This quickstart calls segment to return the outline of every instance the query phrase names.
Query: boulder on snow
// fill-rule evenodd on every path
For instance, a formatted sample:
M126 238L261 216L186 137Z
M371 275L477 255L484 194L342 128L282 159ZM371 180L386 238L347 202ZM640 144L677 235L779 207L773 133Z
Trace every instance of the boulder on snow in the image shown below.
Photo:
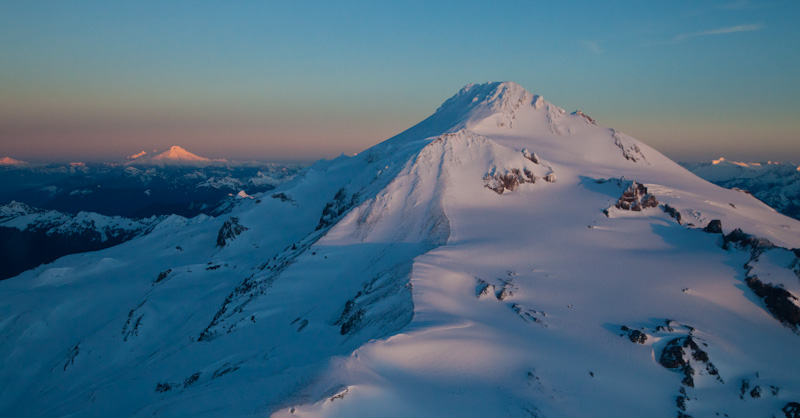
M703 228L703 231L709 233L722 233L721 222L721 220L715 219L716 220L711 220L707 226Z

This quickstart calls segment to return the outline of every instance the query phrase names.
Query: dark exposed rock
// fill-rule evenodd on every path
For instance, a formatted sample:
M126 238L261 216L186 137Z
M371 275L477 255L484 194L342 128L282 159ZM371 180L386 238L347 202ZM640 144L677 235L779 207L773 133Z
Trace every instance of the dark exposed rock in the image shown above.
M480 298L481 297L490 293L493 291L494 286L489 284L485 281L481 279L477 279L477 283L475 289L476 297Z
M635 163L641 161L648 163L643 153L636 143L631 140L625 139L621 133L612 129L612 136L615 141L615 145L620 148L625 159L626 159Z
M74 364L75 359L78 355L80 352L80 348L79 344L76 344L76 345L72 347L68 353L66 361L64 365L63 370L66 371L68 367L69 366Z
M235 364L231 364L226 362L219 368L213 372L212 376L212 380L233 372L239 370L240 366L243 362L240 362Z
M340 329L340 334L345 335L357 329L360 324L364 318L365 312L363 308L358 310L353 314L348 316L345 321L342 322Z
M503 286L500 291L496 292L496 298L501 301L506 299L514 295L514 293L517 289L517 288L510 279L503 281Z
M756 276L746 277L745 281L748 286L757 296L763 300L771 314L785 325L796 328L800 323L800 309L793 301L799 300L792 294L783 288L764 283Z
M320 230L333 224L337 219L351 208L357 204L358 200L358 193L348 197L348 195L345 188L340 188L335 195L332 201L328 202L323 210L321 217L315 230Z
M231 217L226 220L219 231L216 243L218 247L222 247L226 245L227 241L234 239L237 236L249 229L239 224L239 219L236 217Z
M570 114L580 116L582 117L588 122L592 124L596 124L595 120L591 117L582 112L579 108Z
M172 390L173 386L171 383L165 382L159 382L156 387L155 391L158 392L163 393Z
M743 379L740 385L740 399L744 399L744 397L747 392L750 388L750 383L749 379Z
M630 329L630 328L626 326L621 326L621 330L625 332L624 336L626 333L628 337L631 342L640 344L644 344L648 339L647 334L639 330Z
M292 197L282 192L278 192L280 193L275 193L271 195L272 198L277 199L278 199L283 202L287 202L294 203L295 201Z
M681 394L676 397L676 404L677 408L681 411L686 411L686 403L689 399L683 386L680 389Z
M708 225L702 229L704 230L702 231L709 233L722 233L721 222L721 220L716 219L711 221L710 221Z
M302 331L308 324L309 323L308 319L303 319L300 323L298 328L297 331L298 332Z
M760 398L762 394L762 390L760 386L755 386L750 392L750 396L755 399Z
M616 208L626 210L637 211L641 211L646 208L658 207L658 200L651 194L649 194L647 189L642 183L633 182L623 193L615 205Z
M190 376L185 379L184 382L183 387L186 388L190 386L196 382L199 378L202 372L196 372Z
M673 207L665 203L662 207L663 211L667 213L668 214L680 224L682 224L682 217L679 211Z
M720 379L719 374L717 369L709 360L708 354L700 348L691 335L676 338L668 342L659 359L659 363L664 367L673 370L681 372L684 376L682 382L685 386L694 387L694 376L696 372L691 364L696 362L699 363L704 363L706 372L710 375L717 376L718 381Z
M731 232L723 237L723 249L729 249L733 243L738 249L749 249L760 252L766 249L772 248L775 246L768 240L763 238L759 238L743 232L740 228L736 228Z
M781 410L785 415L786 418L800 418L800 403L794 402L788 402Z
M146 302L146 300L140 303L137 307L129 311L128 315L127 320L122 329L123 341L128 341L129 338L138 336L138 331L141 325L144 314L139 314L137 317L136 313ZM134 316L136 318L134 321Z
M516 303L511 305L512 310L520 316L524 320L527 322L531 322L535 323L544 327L548 327L547 324L538 316L546 317L546 312L527 309Z
M343 399L348 393L349 389L345 389L344 391L340 392L333 396L328 399L328 400L332 402L338 399Z
M167 270L160 272L155 280L154 279L153 285L157 284L161 282L167 278L170 273L171 273L172 269L167 269Z

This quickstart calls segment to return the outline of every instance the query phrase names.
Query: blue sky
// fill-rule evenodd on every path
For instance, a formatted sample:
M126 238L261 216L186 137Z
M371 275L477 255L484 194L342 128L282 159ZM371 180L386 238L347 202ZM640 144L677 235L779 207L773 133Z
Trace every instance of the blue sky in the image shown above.
M722 156L730 159L800 161L800 28L800 3L793 1L463 1L307 1L303 2L243 1L102 2L78 1L7 1L0 4L0 154L26 160L114 160L139 151L179 145L204 156L240 159L313 159L360 151L421 121L466 83L511 80L569 111L579 108L605 125L633 135L677 160L705 160Z

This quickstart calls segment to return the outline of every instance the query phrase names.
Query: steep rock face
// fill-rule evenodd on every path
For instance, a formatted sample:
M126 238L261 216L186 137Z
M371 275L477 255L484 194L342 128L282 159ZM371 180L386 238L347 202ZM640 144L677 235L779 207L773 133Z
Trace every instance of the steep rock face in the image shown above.
M753 276L746 278L746 282L749 288L753 290L757 296L763 299L770 312L780 321L796 330L800 329L800 308L797 297L781 287L761 282L758 277Z
M239 219L236 217L229 217L223 224L218 233L216 243L217 247L224 247L227 243L229 241L234 239L244 231L248 230L248 228L244 226L239 224Z
M749 196L705 183L637 140L625 137L620 148L612 131L560 110L510 82L467 86L429 118L401 134L354 156L318 162L262 200L244 199L223 217L160 224L148 235L98 253L62 259L0 284L0 377L16 383L0 390L0 411L7 416L66 415L78 411L107 416L175 416L198 415L253 416L595 416L610 411L622 416L762 416L776 413L800 395L796 354L800 338L771 317L744 280L752 274L795 295L800 285L792 268L800 244L798 223L776 213ZM725 250L722 236L699 231L712 220L775 244L764 251L740 251L741 243L759 242L734 234ZM643 208L649 194L683 216L684 225L662 210L627 211L613 206L627 190ZM515 168L526 179L500 193L487 187L487 175L515 175ZM219 247L213 244L232 217L249 229ZM639 150L647 161L626 159L624 150Z

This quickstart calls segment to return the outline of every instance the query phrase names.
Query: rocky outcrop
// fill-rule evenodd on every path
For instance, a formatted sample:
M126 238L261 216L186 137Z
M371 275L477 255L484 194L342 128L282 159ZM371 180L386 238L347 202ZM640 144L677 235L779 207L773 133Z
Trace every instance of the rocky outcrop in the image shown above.
M233 240L237 236L249 229L239 224L239 219L236 217L231 217L225 221L223 225L220 229L218 235L216 243L218 247L224 247L228 241Z
M514 168L504 173L485 174L484 179L485 187L490 189L501 195L507 190L509 191L513 191L517 190L520 184L531 183L535 183L536 178L532 172L526 168L521 169Z
M619 209L635 211L642 211L643 209L657 207L659 203L655 196L649 193L646 187L642 184L634 181L623 193L614 206Z
M797 329L800 327L800 307L798 307L798 298L782 287L764 283L756 276L746 277L745 281L748 286L757 296L763 300L770 313L784 325Z
M794 402L788 402L781 410L784 414L786 418L800 418L800 403Z
M357 204L358 200L358 193L349 196L345 189L346 188L340 188L335 195L332 201L328 202L323 210L323 211L315 230L320 230L333 224L337 219L351 208Z
M597 124L595 120L591 117L582 112L580 109L578 109L571 113L573 115L582 117L589 123L595 125Z
M635 140L615 130L612 130L612 137L615 141L615 145L621 149L624 158L635 163L641 161L649 164L641 150L635 142Z
M672 339L667 344L663 350L659 358L659 364L668 369L680 372L684 375L682 382L686 387L694 387L694 377L697 372L697 368L701 367L710 375L719 377L719 373L716 367L709 360L708 354L700 348L692 335Z
M728 234L722 236L722 248L726 250L735 249L742 251L750 251L750 259L744 264L745 274L745 283L763 302L768 312L784 325L796 332L800 332L800 308L798 304L798 298L779 284L764 283L753 271L762 254L768 251L785 251L790 252L797 257L798 251L797 249L788 249L776 246L767 239L757 237L746 233L738 227ZM717 220L713 220L702 230L709 233L722 233L721 222ZM790 269L797 275L800 270L796 270L798 266L797 258L786 267Z
M703 228L703 231L707 233L722 233L721 222L720 220L711 220L707 226Z
M625 333L621 335L627 335L630 341L634 343L643 344L649 339L646 333L639 330L633 329L623 325L619 328Z
M669 215L679 223L677 224L682 224L682 216L680 212L676 209L668 204L665 204L661 207L663 211Z
M728 249L732 247L744 250L748 249L757 254L761 254L764 250L776 247L769 240L744 233L741 229L737 228L723 237L723 249Z

